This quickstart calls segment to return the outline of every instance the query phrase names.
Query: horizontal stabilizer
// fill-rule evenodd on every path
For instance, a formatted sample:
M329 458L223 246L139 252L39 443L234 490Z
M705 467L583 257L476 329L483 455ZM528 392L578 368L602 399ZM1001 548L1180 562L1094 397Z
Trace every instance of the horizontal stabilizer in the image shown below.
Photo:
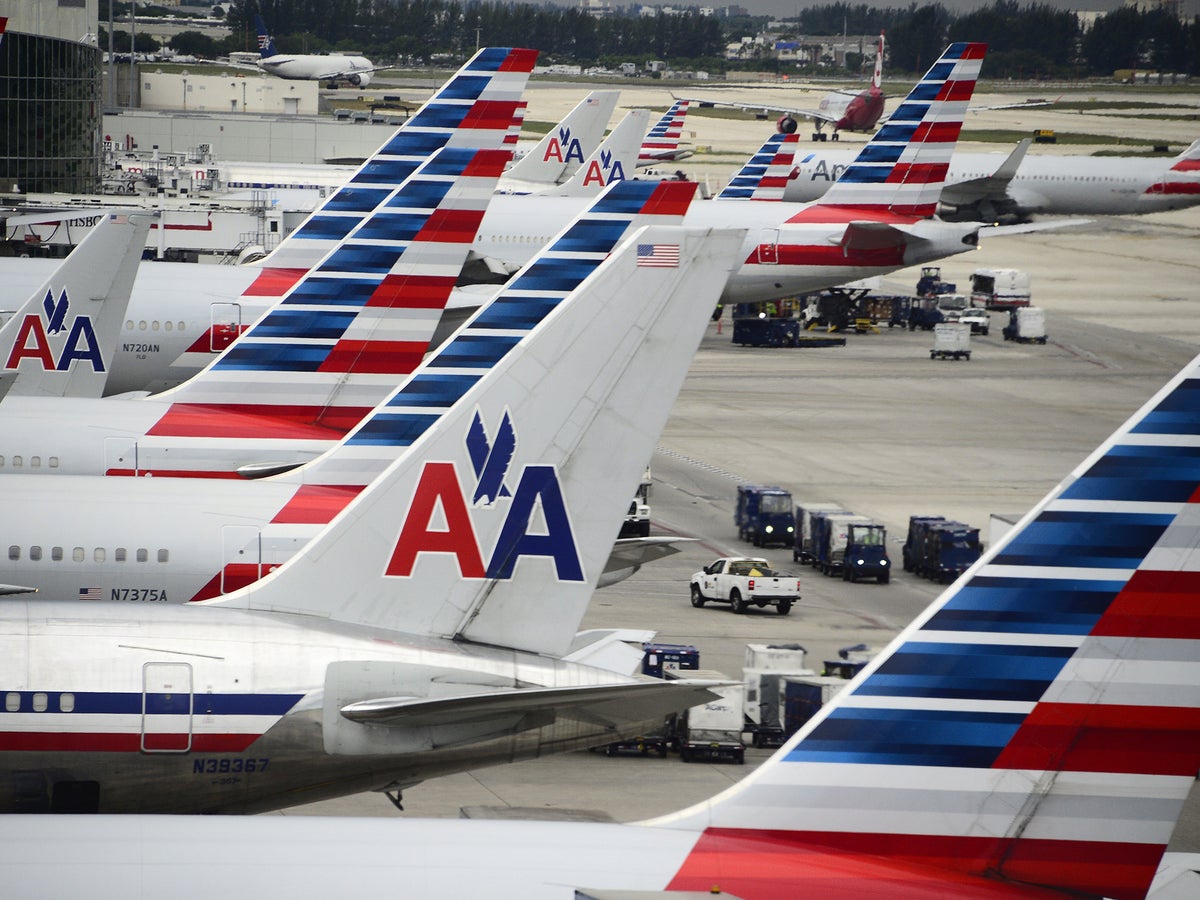
M364 724L410 727L426 727L477 722L515 714L539 716L548 714L553 718L566 718L615 727L625 722L651 719L710 701L718 696L704 686L658 681L642 681L615 685L588 685L479 693L433 699L400 697L361 701L342 707L341 714L349 720Z
M1004 235L1020 234L1059 229L1069 227L1075 227L1089 224L1094 220L1085 218L1071 218L1007 225L985 226L980 229L980 237L992 237Z
M0 596L7 596L32 593L37 593L38 589L33 587L28 587L24 586L0 584Z
M631 566L638 566L678 553L681 549L678 544L694 541L698 539L673 536L656 536L652 537L630 538L617 539L603 571L607 572Z
M913 229L907 226L889 223L869 221L856 221L848 224L841 241L842 249L848 253L907 245L924 239Z

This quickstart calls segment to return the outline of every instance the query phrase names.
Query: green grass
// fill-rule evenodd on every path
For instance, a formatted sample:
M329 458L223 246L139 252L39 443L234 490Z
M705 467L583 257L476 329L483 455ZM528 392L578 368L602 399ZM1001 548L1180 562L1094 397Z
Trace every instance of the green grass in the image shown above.
M1056 130L1056 145L1073 145L1118 144L1128 146L1153 146L1170 142L1165 139L1149 137L1143 138L1120 137L1113 135L1068 132ZM959 140L977 142L1014 144L1024 138L1033 136L1031 131L972 129L962 129Z

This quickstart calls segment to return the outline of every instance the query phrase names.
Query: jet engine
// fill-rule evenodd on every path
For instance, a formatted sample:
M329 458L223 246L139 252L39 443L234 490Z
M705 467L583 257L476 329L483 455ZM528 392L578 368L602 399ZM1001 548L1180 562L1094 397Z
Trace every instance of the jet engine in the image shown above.
M798 128L798 124L795 118L790 115L783 115L777 122L777 129L779 133L786 134L792 134L796 132Z

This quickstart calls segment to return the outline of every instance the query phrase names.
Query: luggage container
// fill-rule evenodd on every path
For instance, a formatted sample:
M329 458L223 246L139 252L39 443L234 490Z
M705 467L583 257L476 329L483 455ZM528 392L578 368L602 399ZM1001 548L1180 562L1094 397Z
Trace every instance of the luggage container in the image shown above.
M780 691L785 739L793 734L812 718L824 704L833 699L848 683L847 679L821 675L801 676L783 675L780 679Z
M796 507L794 516L795 526L793 552L793 558L795 562L810 564L813 558L812 531L812 520L815 515L825 513L849 513L841 505L832 503L813 503Z
M1002 332L1005 340L1021 343L1030 343L1045 344L1047 340L1044 309L1036 307L1012 308L1009 313L1009 323L1004 327Z
M741 737L745 729L744 710L745 683L716 685L710 689L721 696L717 699L688 709L681 718L680 759L684 762L703 760L727 760L743 765L745 746ZM729 681L723 673L707 670L698 670L688 674L687 678L702 678L715 681Z
M933 326L934 336L934 346L930 351L930 359L970 359L971 352L970 347L971 326L967 324L956 322L942 322Z

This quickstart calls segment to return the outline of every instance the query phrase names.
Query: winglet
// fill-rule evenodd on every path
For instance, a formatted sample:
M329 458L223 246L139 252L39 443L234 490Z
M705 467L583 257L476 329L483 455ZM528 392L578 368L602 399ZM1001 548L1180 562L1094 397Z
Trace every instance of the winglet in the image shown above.
M877 53L871 83L871 87L877 90L881 90L882 86L882 74L884 55L884 44L885 34L882 29L879 36L877 48Z
M853 859L886 860L907 873L918 866L941 868L953 884L972 878L1077 896L1144 897L1200 767L1200 551L1200 359L1196 358L1010 531L753 775L715 800L659 822L706 831L671 889L687 890L710 884L701 856L716 844L737 839L740 854L781 875L795 894L813 893L803 870L806 845ZM722 888L738 894L738 880L721 878ZM875 885L857 881L855 891L870 895Z
M950 45L819 202L820 207L842 207L861 210L886 210L896 214L930 218L934 214L961 126L986 50L986 43L955 43Z
M1013 150L1000 166L995 170L991 177L1004 182L1006 184L1012 180L1032 143L1032 138L1024 138L1015 146Z
M782 200L788 182L798 176L798 170L794 163L795 150L798 143L798 134L775 133L771 135L763 145L733 177L716 199L721 200Z

